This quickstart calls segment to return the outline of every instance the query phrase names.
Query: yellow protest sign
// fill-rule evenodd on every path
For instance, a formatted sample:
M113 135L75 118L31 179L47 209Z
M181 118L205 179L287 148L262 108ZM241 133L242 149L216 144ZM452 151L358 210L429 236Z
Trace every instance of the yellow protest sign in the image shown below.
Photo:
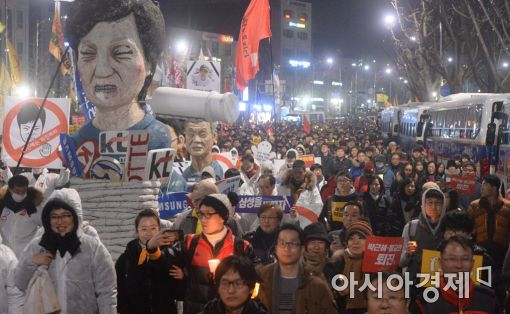
M430 274L430 279L425 285L425 287L431 287L433 282L436 280L439 280L439 278L434 278L434 274L438 273L442 274L442 271L440 267L440 252L435 250L428 250L424 249L422 255L421 274ZM477 269L483 267L483 256L475 255L474 260L473 268L471 272L471 278L474 282L479 283L477 279ZM420 282L427 279L423 278L420 278Z
M343 222L343 214L342 210L346 202L333 202L332 200L331 205L331 214L333 222Z

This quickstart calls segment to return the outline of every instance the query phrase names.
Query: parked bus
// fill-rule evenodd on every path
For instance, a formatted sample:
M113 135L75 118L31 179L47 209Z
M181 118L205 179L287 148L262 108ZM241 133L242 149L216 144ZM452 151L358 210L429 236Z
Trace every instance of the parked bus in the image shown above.
M399 128L399 121L400 115L399 115L402 110L406 108L404 105L400 107L391 107L384 109L386 110L381 111L380 115L379 126L382 133L382 136L385 142L396 141L398 140Z
M423 136L417 136L417 128L423 113L429 108L431 103L410 103L400 111L399 127L398 140L399 145L409 151L418 145L423 145Z
M464 93L447 96L436 103L432 103L420 116L417 128L417 139L422 136L424 144L433 158L437 161L446 163L447 160L466 154L477 164L478 172L482 177L490 173L494 173L500 157L500 145L507 122L504 110L510 106L510 94L473 94Z

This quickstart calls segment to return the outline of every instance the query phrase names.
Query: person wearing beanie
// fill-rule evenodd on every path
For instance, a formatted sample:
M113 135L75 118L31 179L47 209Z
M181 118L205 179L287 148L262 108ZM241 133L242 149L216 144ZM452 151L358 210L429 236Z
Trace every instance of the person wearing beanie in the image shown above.
M185 273L187 283L184 301L184 314L190 314L199 313L207 302L213 299L217 295L210 282L211 274L208 261L214 259L221 260L232 254L249 257L253 263L258 263L253 247L246 241L235 235L227 223L233 211L233 207L237 202L237 196L234 192L228 195L217 193L213 193L205 196L201 201L197 214L202 226L202 231L199 235L194 233L186 235L183 241L172 248L173 253L176 257L176 272L169 274L176 279L183 279Z
M80 220L75 208L61 199L55 198L46 203L41 215L44 233L31 241L24 250L15 271L15 283L17 287L28 295L29 283L40 266L45 265L60 306L60 313L90 314L95 313L116 313L117 298L116 279L114 265L110 254L100 240L83 233Z
M356 191L356 192L361 193L367 192L369 188L368 178L375 175L375 165L372 161L368 161L366 162L365 162L362 175L357 177L354 181L354 187Z
M445 206L444 196L440 189L430 188L422 193L421 212L418 218L410 221L406 224L401 235L404 239L404 244L400 262L400 266L410 274L410 279L416 281L416 275L420 272L422 257L422 253L424 249L435 250L442 240L444 231L441 226L445 211L444 204Z
M202 232L202 225L198 217L197 212L201 202L207 195L215 193L220 193L215 183L208 180L203 180L193 186L191 192L187 194L188 201L189 207L185 210L177 215L174 222L173 228L183 230L183 233L186 234L192 233L199 234Z
M303 253L303 261L305 270L309 271L313 275L318 276L326 280L324 273L324 268L328 260L329 247L330 243L325 227L319 222L308 225L304 230L305 244L305 249Z
M350 280L351 277L358 282L363 282L364 278L364 273L362 273L362 262L365 246L366 238L373 235L372 229L368 221L361 219L352 223L346 231L347 248L332 259L332 262L327 265L325 271L327 279L331 282L332 278L337 274L343 274ZM358 288L354 290L354 295L349 295L349 288L338 292L337 302L339 313L365 313L367 307L367 303L364 296L364 292L360 292Z
M295 160L291 169L287 170L281 177L281 183L277 188L277 194L281 196L292 196L294 200L294 206L299 206L309 210L309 215L299 215L297 218L301 227L303 228L313 222L309 217L312 216L319 216L323 205L321 197L316 185L316 177L314 173L306 169L304 161L300 160ZM292 214L295 212L296 208L292 208Z

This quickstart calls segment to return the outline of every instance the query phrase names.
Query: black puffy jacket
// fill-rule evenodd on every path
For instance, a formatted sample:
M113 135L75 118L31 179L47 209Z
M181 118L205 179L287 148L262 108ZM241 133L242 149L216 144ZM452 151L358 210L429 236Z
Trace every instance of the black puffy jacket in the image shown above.
M158 260L149 260L138 266L138 261L142 248L137 239L128 243L125 251L118 259L115 266L117 275L118 299L117 311L121 314L173 314L177 312L175 301L183 298L183 293L185 286L183 280L175 280L169 276L169 270L173 262L171 257L163 252Z

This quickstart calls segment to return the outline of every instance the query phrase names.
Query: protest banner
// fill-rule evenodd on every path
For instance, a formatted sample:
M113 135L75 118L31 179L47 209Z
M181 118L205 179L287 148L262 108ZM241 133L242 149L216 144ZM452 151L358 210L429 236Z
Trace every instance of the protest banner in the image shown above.
M221 66L220 62L214 61L196 60L198 61L187 61L187 74L186 87L189 89L207 91L212 91L221 92L220 87L220 80Z
M368 273L381 271L382 270L389 270L396 271L398 267L403 247L403 237L390 237L370 236L366 238L365 247L362 264L362 271Z
M223 173L227 171L228 169L233 168L234 168L234 162L233 164L232 154L229 152L219 153L213 153L212 156L213 160L216 160L220 165L222 167Z
M160 218L165 219L172 218L187 208L188 206L187 192L177 192L158 196L159 212Z
M174 149L167 148L163 149L149 150L145 170L145 180L168 179L171 174L173 166L173 162L176 155L176 150Z
M238 213L257 213L261 205L265 203L271 203L283 209L284 213L288 213L293 205L293 198L290 196L267 196L245 195L239 195L239 202L236 207L235 211Z
M129 146L127 156L125 162L125 171L124 180L129 182L134 181L143 181L145 177L145 170L146 162L148 151L148 147L150 138L150 134L146 131L129 131Z
M15 97L6 97L4 109L3 136L2 140L3 144L2 157L9 167L15 167L21 155L26 142L35 122L35 127L21 163L20 167L43 168L52 168L54 169L63 168L58 147L60 144L60 133L68 133L68 126L70 105L68 99L48 98L37 120L38 113L43 100L39 98L32 98L26 99Z
M60 143L62 150L62 154L65 160L67 167L70 171L72 175L77 177L81 177L84 173L79 161L76 153L76 149L73 141L69 135L63 132L60 136Z
M311 209L301 206L296 205L295 208L297 212L299 215L300 221L302 217L312 223L314 223L318 221L318 214L311 210ZM309 222L304 222L307 223Z
M104 132L100 132L99 139L99 150L101 155L115 155L113 156L121 155L125 156L127 154L129 143L129 131L106 131Z
M458 176L452 176L451 180L450 185L451 188L456 190L459 194L464 195L474 195L476 191L476 177Z
M314 155L300 155L302 156L298 156L297 159L300 160L304 161L305 165L306 168L310 168L315 162Z
M339 202L331 201L331 207L332 221L335 222L343 222L343 210L342 212L344 205L348 202L346 201L341 201Z
M78 160L86 176L87 176L94 160L98 158L99 154L98 155L99 149L96 141L88 140L84 142L77 148L76 153L78 157Z
M276 157L276 153L271 151L272 149L272 144L267 141L263 141L257 144L257 146L253 145L252 146L251 148L253 152L256 163L260 165L261 164Z
M226 194L230 192L235 192L236 194L239 190L239 187L241 179L241 177L240 176L237 176L221 180L216 182L216 184L220 193Z
M430 250L424 249L422 255L421 274L426 274L434 277L436 273L442 273L440 266L440 252L435 250ZM480 276L477 276L477 272L482 272L483 260L483 256L478 255L474 255L474 262L473 267L471 273L471 279L475 282L479 283ZM435 280L438 280L438 278L434 278L434 280L428 280L424 287L430 287ZM420 282L425 279L421 278Z

